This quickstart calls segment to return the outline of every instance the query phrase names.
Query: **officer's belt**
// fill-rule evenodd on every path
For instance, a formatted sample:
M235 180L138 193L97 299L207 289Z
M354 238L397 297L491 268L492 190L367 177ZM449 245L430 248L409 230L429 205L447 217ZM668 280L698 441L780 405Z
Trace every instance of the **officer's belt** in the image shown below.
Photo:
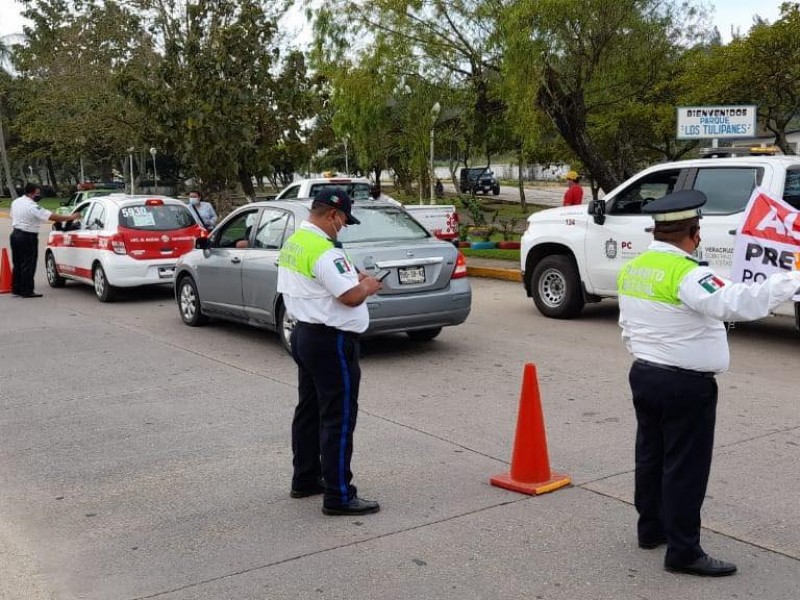
M681 374L689 376L708 378L714 378L717 373L711 372L703 372L680 368L673 366L656 363L637 358L634 362L644 366Z
M338 329L327 325L297 321L295 326L300 326L314 330L322 333L335 334L343 334L352 337L359 337L360 334L355 332Z

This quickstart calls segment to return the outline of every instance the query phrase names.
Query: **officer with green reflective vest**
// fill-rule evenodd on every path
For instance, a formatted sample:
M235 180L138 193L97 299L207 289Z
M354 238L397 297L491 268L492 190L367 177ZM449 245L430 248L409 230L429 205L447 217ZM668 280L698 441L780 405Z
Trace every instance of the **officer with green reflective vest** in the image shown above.
M731 283L691 256L700 244L700 208L707 199L700 191L688 190L669 194L646 205L642 211L654 216L654 239L647 251L625 264L618 277L619 307L623 341L635 358L629 376L637 422L635 454L635 504L638 514L638 541L640 548L653 549L666 542L665 568L669 571L711 576L729 575L737 571L734 564L707 556L700 545L701 510L711 465L718 389L714 376L729 369L729 352L725 322L758 320L800 291L800 272L774 274L764 282L755 284Z
M324 493L322 513L329 515L359 515L379 511L379 503L358 497L350 468L353 445L353 433L356 423L360 377L359 356L359 335L369 327L369 315L365 299L379 291L381 283L373 277L360 273L337 241L337 235L346 225L358 225L359 221L353 216L351 199L343 189L327 188L316 195L308 218L285 243L279 256L277 291L282 295L287 313L296 323L290 338L293 356L299 371L299 400L292 423L293 474L291 496L298 499Z

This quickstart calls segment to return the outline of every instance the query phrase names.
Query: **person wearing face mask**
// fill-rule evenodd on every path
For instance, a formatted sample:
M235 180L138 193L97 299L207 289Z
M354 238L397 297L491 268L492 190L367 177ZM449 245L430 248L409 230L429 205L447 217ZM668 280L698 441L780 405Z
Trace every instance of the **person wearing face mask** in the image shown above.
M23 191L23 195L13 201L10 210L10 214L13 228L10 237L10 245L13 265L12 288L12 294L24 298L39 298L43 295L34 291L34 281L38 256L38 231L41 225L49 221L54 222L74 221L81 218L81 213L75 213L68 215L58 215L42 207L38 203L41 198L39 186L28 182Z
M294 499L324 494L322 512L327 515L357 515L375 513L380 508L378 503L358 497L350 469L353 446L353 433L356 423L360 377L359 356L359 336L369 326L369 313L365 301L382 287L378 280L359 272L336 238L345 226L360 224L353 215L351 199L343 189L325 188L315 196L309 217L285 243L279 255L277 289L282 296L287 313L296 323L290 338L293 357L298 367L299 397L292 424L293 474L290 496Z
M628 262L618 276L619 306L623 342L635 358L629 376L637 422L635 450L635 504L638 514L638 545L648 550L667 543L664 565L667 571L709 576L729 576L737 570L734 564L707 556L700 545L701 509L711 468L717 399L716 375L727 371L730 359L725 322L758 320L800 291L800 271L775 274L759 284L731 283L691 256L701 242L700 209L707 199L701 191L688 190L669 194L646 205L641 210L654 216L653 241L647 251Z
M212 204L202 200L200 192L196 190L189 191L189 203L199 218L203 226L208 230L213 229L217 221L217 215Z

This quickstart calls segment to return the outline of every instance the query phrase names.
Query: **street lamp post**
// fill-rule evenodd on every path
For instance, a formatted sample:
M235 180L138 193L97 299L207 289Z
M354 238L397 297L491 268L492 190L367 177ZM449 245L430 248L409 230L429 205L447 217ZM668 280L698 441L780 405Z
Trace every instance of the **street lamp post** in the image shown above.
M349 167L348 146L349 134L346 134L344 138L345 160L345 174L349 176Z
M133 166L133 154L135 150L134 146L128 149L129 154L130 186L130 194L135 195L134 173Z
M156 168L156 158L157 150L155 147L151 147L149 150L153 160L154 178L154 193L157 193L158 178Z
M429 203L432 205L435 204L435 178L434 155L434 130L441 108L441 104L437 101L433 106L431 110L430 146L430 199Z
M80 157L80 165L81 179L81 183L84 183L85 181L84 169L84 165L82 157Z

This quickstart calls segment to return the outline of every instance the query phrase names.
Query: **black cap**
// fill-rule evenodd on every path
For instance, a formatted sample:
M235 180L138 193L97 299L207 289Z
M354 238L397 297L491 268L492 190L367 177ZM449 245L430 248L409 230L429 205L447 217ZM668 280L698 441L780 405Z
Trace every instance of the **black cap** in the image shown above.
M706 203L707 198L705 194L697 190L683 190L669 194L645 204L642 208L642 212L646 214L650 214L656 222L664 222L685 220L701 216L700 208Z
M345 190L341 188L324 187L321 191L317 193L314 199L314 204L323 204L339 210L347 216L346 223L350 225L360 224L360 221L352 215L352 202L349 196Z

